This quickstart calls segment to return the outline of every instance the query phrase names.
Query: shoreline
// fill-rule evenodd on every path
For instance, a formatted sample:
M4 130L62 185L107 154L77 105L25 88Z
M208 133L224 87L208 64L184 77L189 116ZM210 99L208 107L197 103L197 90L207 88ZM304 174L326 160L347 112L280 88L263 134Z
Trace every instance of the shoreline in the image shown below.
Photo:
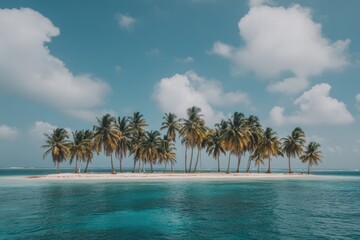
M107 173L66 173L54 174L35 176L28 176L27 179L48 180L117 180L121 181L142 180L233 180L240 179L244 180L251 179L260 179L258 180L275 179L283 180L290 179L309 179L318 178L322 176L294 173L290 174L286 173L234 173L226 174L225 172L217 173L219 172L207 173L140 173L126 173L119 173L115 174Z

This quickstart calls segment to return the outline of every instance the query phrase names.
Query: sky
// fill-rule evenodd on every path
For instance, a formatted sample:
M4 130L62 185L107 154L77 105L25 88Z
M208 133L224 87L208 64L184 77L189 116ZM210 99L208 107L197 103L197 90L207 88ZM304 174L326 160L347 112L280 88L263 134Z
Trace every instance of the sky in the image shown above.
M358 30L360 2L356 0L305 0L301 1L273 0L229 1L209 0L159 1L155 0L109 1L66 1L0 0L0 167L53 167L52 159L42 159L44 138L43 133L50 132L57 127L63 127L70 131L93 128L97 118L109 112L114 116L128 116L137 111L141 112L149 124L149 129L159 130L164 112L172 112L184 118L187 108L195 105L201 108L208 126L212 127L223 118L228 118L235 111L256 115L260 118L263 127L272 127L280 138L287 136L296 127L301 127L305 132L308 141L317 141L322 145L323 161L320 167L326 169L360 169L360 35ZM101 155L95 158L93 166L110 167L109 159ZM216 161L205 155L203 162L203 168L216 168ZM177 142L178 168L182 167L184 153L182 146ZM287 160L279 158L272 161L272 167L286 168ZM297 159L292 162L294 168L306 168ZM125 166L131 166L131 157L124 161ZM221 161L225 168L225 156ZM245 160L240 167L245 167ZM235 168L235 157L232 164Z

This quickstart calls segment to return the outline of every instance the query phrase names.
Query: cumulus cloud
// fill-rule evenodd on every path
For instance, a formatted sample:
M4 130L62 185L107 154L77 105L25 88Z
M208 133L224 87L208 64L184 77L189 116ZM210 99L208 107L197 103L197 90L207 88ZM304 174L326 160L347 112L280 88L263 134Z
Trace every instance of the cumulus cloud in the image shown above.
M122 14L118 14L116 17L118 21L119 26L124 29L129 30L133 28L136 22L136 19L128 15Z
M333 125L340 124L345 124L353 122L353 118L351 114L347 109L344 103L336 99L329 96L330 91L331 87L329 84L323 83L314 86L308 91L304 92L301 96L294 101L294 105L298 106L299 109L291 114L285 116L285 108L278 106L274 107L270 112L270 119L274 124L279 125L286 123L297 124L306 124L310 125L329 124Z
M194 71L190 71L183 74L177 74L171 77L162 79L156 84L153 96L162 111L167 112L172 112L181 117L186 117L186 109L193 106L197 106L201 108L207 122L210 126L211 125L225 117L221 111L216 110L215 107L236 105L237 104L242 104L249 105L250 101L248 96L246 93L238 92L224 92L224 91L220 82L213 80L209 80L199 76Z
M5 139L5 140L9 139L13 139L17 137L18 133L18 130L16 128L5 125L0 125L0 139Z
M290 94L295 94L300 92L308 87L309 83L309 82L306 78L290 77L292 78L287 78L282 81L271 84L267 87L268 91L276 93L276 92Z
M321 24L313 21L310 9L302 7L299 5L293 5L287 8L263 5L265 1L257 0L259 1L250 1L251 8L247 14L239 21L238 26L243 44L244 45L238 48L218 41L214 43L212 52L227 59L231 62L233 72L237 74L249 71L253 72L263 79L274 79L285 74L293 74L291 80L287 79L280 83L269 86L269 90L275 90L277 92L291 93L285 86L290 82L296 79L302 79L293 87L292 94L303 90L306 83L304 80L312 76L320 74L328 70L337 70L341 69L348 64L346 51L351 40L340 40L333 42L323 36Z
M46 45L51 42L51 38L59 35L60 30L52 24L50 20L34 10L27 8L19 9L0 9L0 53L0 88L13 92L20 95L26 96L30 99L67 111L70 109L85 109L90 110L100 106L104 103L104 99L111 88L103 81L87 74L79 75L73 74L65 65L61 60L52 55Z

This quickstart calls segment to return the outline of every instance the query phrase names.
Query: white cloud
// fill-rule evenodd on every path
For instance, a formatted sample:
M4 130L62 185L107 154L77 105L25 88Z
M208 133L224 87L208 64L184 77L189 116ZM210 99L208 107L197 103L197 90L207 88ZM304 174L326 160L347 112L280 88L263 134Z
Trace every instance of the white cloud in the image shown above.
M309 91L305 92L298 98L293 103L299 107L299 109L288 116L284 114L284 108L277 106L273 108L270 112L270 120L275 124L280 125L285 123L298 124L306 124L310 125L329 124L333 125L340 124L345 124L350 123L354 120L351 114L347 109L345 104L341 102L336 99L329 96L330 91L331 87L329 84L323 83L322 84L318 84L312 87Z
M249 6L252 7L257 7L265 4L269 4L272 2L269 0L249 0Z
M158 48L154 48L149 50L146 52L146 55L149 57L160 55L160 50Z
M199 76L194 71L190 71L184 74L177 74L169 78L163 78L156 84L153 96L162 111L167 112L172 112L181 117L186 117L186 109L193 106L197 106L201 108L207 122L207 124L211 125L225 117L221 111L214 109L214 107L225 106L229 106L237 104L242 104L249 105L250 101L247 94L239 92L224 92L220 82L213 80L209 80Z
M346 52L351 40L341 40L333 42L323 36L321 24L313 21L310 9L302 7L299 5L293 5L287 8L263 5L265 1L257 0L259 1L250 1L251 8L247 14L239 20L238 26L243 44L243 46L238 48L218 41L214 43L212 52L229 60L232 66L232 71L236 74L252 71L262 78L267 79L273 79L288 73L293 75L291 79L303 79L298 84L297 92L306 85L304 80L328 70L337 70L341 69L348 64L348 60ZM281 83L272 85L268 88L278 92L291 93L291 90L284 90L284 87L291 81L288 79Z
M122 14L118 14L116 17L118 21L118 23L121 28L129 30L133 28L137 21L136 19L128 15Z
M292 78L287 78L282 81L271 84L267 87L268 91L276 93L277 92L288 94L295 94L300 92L307 88L309 84L309 82L306 78L290 77Z
M5 140L9 139L13 139L17 137L18 133L18 130L16 128L5 125L0 125L0 139L5 139Z
M194 62L194 58L190 56L188 56L184 58L177 58L176 61L184 63L190 63Z
M37 121L30 127L29 132L30 136L34 138L40 140L38 139L43 140L44 138L44 133L49 134L51 134L52 133L54 129L58 128L58 126L53 125L48 122L41 121ZM69 135L70 138L72 130L69 128L65 128Z
M58 36L60 32L58 28L54 26L50 20L34 10L26 8L19 9L0 9L0 86L1 88L29 98L45 104L50 105L65 111L72 109L85 109L89 110L98 107L104 103L104 98L110 90L109 86L101 80L86 74L80 75L74 75L65 65L61 60L51 55L49 50L46 45L50 42L52 37Z

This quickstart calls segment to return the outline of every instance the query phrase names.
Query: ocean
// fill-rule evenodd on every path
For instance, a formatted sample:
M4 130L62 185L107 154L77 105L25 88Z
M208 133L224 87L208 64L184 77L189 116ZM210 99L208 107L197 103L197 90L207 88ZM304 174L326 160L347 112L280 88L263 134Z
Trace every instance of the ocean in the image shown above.
M326 176L318 179L256 180L220 180L152 181L120 182L107 180L71 181L50 181L25 179L21 176L53 173L54 169L0 169L0 239L171 239L360 239L360 171L317 171L313 173Z

